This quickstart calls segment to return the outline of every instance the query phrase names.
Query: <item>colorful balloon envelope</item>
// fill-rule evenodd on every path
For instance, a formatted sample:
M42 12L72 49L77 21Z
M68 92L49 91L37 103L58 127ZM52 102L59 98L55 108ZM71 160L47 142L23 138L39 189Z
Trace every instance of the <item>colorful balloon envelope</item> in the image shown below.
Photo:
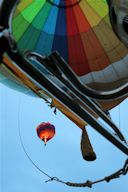
M47 55L56 50L61 54L61 55L67 62L78 76L82 82L82 83L87 84L94 88L94 89L103 91L104 90L113 89L123 84L128 76L128 70L126 70L128 66L128 51L126 47L122 44L113 31L110 23L108 14L109 10L108 5L106 0L68 0L70 1L62 0L31 0L29 1L21 0L19 4L13 17L13 34L18 44L19 49L24 52L26 50L36 51L42 55Z
M43 122L44 123L39 124L36 130L37 132L38 137L42 140L44 141L44 142L46 146L46 142L53 138L55 134L55 129L54 125L53 125L48 122L47 123Z

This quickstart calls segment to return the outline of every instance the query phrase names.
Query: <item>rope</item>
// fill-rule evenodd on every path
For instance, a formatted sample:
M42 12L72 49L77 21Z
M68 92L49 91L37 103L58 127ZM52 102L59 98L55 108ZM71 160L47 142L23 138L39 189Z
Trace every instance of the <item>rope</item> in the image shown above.
M118 105L119 113L119 129L121 129L121 113L120 108L120 104Z
M18 116L18 125L19 135L20 141L22 148L28 159L33 165L37 170L38 168L38 172L39 171L43 174L49 178L51 179L49 180L54 180L52 179L57 177L52 177L37 166L30 157L26 150L22 139L20 127L20 100L19 98L19 103Z
M86 182L82 183L77 183L67 182L66 185L73 187L87 187L91 188L92 186L93 185L97 183L103 182L104 181L109 182L113 179L117 179L118 178L122 175L126 175L128 172L128 158L125 162L125 163L122 169L119 170L110 175L105 177L102 179L97 180L95 181L91 181L87 180Z

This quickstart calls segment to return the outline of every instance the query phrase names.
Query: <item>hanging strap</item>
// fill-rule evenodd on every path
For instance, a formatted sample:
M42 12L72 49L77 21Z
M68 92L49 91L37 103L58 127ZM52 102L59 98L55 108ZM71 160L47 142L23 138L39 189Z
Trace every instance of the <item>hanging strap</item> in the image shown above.
M96 155L91 144L88 134L85 128L82 129L81 144L81 152L84 160L85 159L87 161L94 161L96 159Z

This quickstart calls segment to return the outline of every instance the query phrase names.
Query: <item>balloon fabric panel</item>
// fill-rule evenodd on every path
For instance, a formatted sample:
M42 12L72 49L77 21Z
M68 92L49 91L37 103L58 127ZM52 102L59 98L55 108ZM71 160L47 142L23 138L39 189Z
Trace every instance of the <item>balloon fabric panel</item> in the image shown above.
M68 40L67 33L66 18L66 13L64 9L59 9L58 14L57 20L55 33L54 38L52 49L52 51L58 50L59 52L66 61L68 61Z

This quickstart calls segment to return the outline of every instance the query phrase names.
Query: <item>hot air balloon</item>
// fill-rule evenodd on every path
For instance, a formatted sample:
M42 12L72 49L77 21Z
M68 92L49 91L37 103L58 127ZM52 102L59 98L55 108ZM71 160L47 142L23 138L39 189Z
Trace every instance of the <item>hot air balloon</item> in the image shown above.
M48 122L47 123L43 122L44 123L39 124L36 130L37 132L38 137L42 140L43 140L45 144L45 146L47 142L54 137L55 133L55 129L54 125L53 125Z
M113 123L106 113L111 109L117 105L127 97L128 57L128 50L125 44L121 42L114 27L112 27L111 7L112 3L117 1L96 0L68 0L41 0L37 1L35 0L27 1L23 0L17 5L17 0L10 1L4 0L1 8L0 21L1 38L0 42L2 46L0 51L2 63L0 69L2 82L7 83L8 79L15 81L15 84L30 90L48 102L51 98L50 104L57 108L82 129L87 123L108 139L125 153L128 154L128 149L124 138L117 127ZM101 117L115 131L119 138L116 137L115 134L111 133L103 126L98 122L97 117Z

